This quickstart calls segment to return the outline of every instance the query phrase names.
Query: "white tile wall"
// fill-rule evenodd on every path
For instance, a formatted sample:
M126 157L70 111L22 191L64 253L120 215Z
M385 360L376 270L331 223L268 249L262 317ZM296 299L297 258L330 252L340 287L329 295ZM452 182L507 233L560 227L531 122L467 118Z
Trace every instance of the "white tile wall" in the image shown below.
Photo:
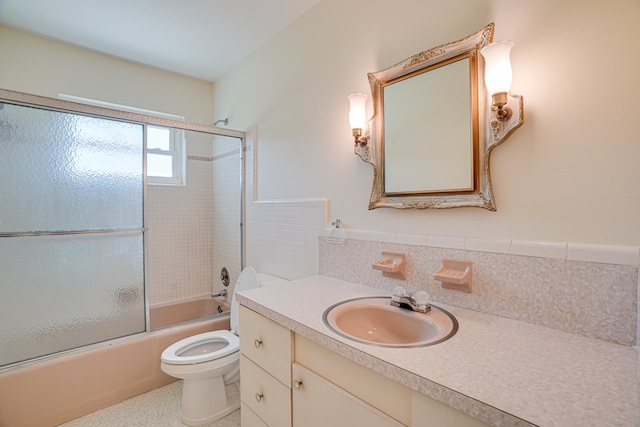
M505 239L497 239L477 238L467 237L466 242L465 248L468 250L483 252L500 253L510 253L511 245L511 240Z
M247 212L247 265L251 265L258 271L285 278L291 280L317 274L319 270L318 263L319 256L318 252L317 237L321 231L325 222L325 200L318 200L294 201L262 202L252 202Z
M459 236L435 235L381 232L368 230L345 228L346 237L350 239L411 245L494 253L509 254L545 258L562 259L621 265L640 266L640 247L593 244L523 240L515 240L496 238L482 238Z
M580 243L569 243L567 250L567 259L582 261L599 262L626 265L636 265L640 264L639 255L639 251L637 247L586 244Z
M400 233L396 235L396 243L412 245L423 246L428 246L428 235L420 234L400 234Z
M369 240L374 241L391 243L395 243L396 239L396 233L385 232L375 231L370 231L369 234Z
M565 259L567 255L567 243L552 242L532 241L512 240L511 245L511 254L538 257L548 258Z
M246 169L246 265L254 267L257 271L292 280L318 274L319 268L318 236L328 222L327 214L328 200L322 199L263 201L257 200L258 193L255 180L256 165L255 132L250 131L247 135L247 141L245 153Z
M212 155L212 174L213 180L212 191L213 199L212 208L213 222L212 249L213 253L212 266L213 290L219 290L224 288L219 277L222 268L226 267L230 276L231 286L230 293L241 270L242 248L240 236L242 195L241 190L242 178L241 174L242 156L242 148L238 139L225 137L218 137L214 140Z
M454 236L430 235L428 237L428 246L433 247L445 248L458 249L465 249L465 237Z

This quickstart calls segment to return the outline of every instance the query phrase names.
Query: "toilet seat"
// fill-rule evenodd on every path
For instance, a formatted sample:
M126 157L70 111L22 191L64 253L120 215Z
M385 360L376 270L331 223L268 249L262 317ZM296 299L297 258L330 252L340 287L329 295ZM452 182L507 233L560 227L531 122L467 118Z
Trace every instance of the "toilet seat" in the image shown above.
M223 330L217 330L188 337L177 342L166 348L161 355L161 361L167 364L178 365L196 364L222 358L232 353L239 351L239 338L229 331ZM187 355L181 355L191 350L199 354ZM210 348L205 347L209 345Z

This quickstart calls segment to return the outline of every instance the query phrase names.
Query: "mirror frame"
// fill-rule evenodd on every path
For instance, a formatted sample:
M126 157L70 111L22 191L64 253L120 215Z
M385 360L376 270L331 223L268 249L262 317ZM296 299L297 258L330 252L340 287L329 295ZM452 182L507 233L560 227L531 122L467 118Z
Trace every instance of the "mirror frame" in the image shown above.
M492 117L490 96L487 92L484 83L484 60L479 51L485 46L492 42L495 24L491 23L479 31L460 40L435 47L412 56L386 69L368 74L372 96L374 111L369 123L369 143L365 145L356 144L355 152L364 161L372 165L374 173L369 209L384 208L411 209L424 209L428 208L443 209L462 207L479 207L492 211L496 210L490 179L490 155L492 150L501 143L517 128L523 123L522 96L508 94L508 105L513 110L513 116L506 122L499 122ZM384 109L382 89L393 81L404 80L465 57L470 57L471 98L472 148L474 153L473 190L461 192L444 192L432 191L405 193L384 193Z

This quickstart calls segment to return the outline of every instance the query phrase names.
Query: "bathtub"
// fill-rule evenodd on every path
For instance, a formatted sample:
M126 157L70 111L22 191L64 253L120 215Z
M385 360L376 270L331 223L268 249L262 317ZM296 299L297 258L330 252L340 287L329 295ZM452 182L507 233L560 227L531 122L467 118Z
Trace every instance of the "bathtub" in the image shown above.
M150 319L159 329L155 331L118 339L0 371L0 427L38 427L55 426L175 381L177 380L160 371L160 355L165 348L183 338L207 331L230 328L228 305L221 299L214 303L215 314L204 319L192 321L176 313L184 313L186 306L178 307L165 304L150 308ZM217 315L217 305L222 305L227 311ZM177 319L180 324L172 326L166 326ZM189 305L198 305L191 300Z
M153 305L149 307L150 330L152 331L169 326L178 324L198 319L207 318L219 314L219 307L225 312L230 311L230 305L224 297L212 298L207 295L205 296L173 302Z

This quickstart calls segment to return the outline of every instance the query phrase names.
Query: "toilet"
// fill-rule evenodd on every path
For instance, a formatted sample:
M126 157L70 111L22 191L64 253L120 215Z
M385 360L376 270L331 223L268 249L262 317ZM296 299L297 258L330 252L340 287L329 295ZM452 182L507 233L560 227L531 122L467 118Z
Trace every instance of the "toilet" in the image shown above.
M239 276L235 284L230 311L231 331L220 330L199 334L180 340L164 350L161 356L161 370L167 374L183 380L182 403L182 422L188 425L201 425L210 423L232 412L240 407L239 333L238 316L239 307L235 292L285 282L287 280L264 274L258 274L253 267L246 267Z

